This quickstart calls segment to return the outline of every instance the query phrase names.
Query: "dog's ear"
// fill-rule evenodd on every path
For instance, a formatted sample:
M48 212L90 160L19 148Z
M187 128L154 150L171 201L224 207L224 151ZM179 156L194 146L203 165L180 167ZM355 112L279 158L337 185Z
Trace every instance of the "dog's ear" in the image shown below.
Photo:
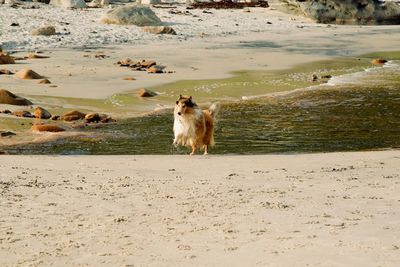
M192 100L192 96L190 96L189 98L190 102Z
M179 98L179 100L184 98L180 93Z

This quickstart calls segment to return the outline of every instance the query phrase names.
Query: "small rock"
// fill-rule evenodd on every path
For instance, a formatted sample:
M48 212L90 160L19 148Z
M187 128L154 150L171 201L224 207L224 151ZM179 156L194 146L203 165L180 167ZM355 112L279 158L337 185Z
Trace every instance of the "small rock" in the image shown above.
M99 114L97 113L88 113L90 114L86 114L85 118L86 122L90 123L95 122L99 122L101 119Z
M9 55L9 54L2 52L0 52L0 64L15 64L15 62L14 58Z
M157 96L157 93L154 92L150 90L143 88L138 91L138 96L141 97L152 97Z
M151 67L152 66L156 65L156 62L151 60L147 61L148 60L143 60L140 62L140 66L143 68L147 68L146 69Z
M16 135L14 132L8 131L0 131L0 136L3 137L13 136Z
M162 67L164 66L154 65L149 68L147 70L148 73L163 73L163 71L164 67Z
M52 117L52 115L45 109L41 107L36 107L34 111L34 117L37 118L44 119L48 119Z
M143 30L141 31L154 34L167 34L176 35L176 33L174 29L172 27L168 26L145 26L140 28Z
M28 111L15 111L11 113L11 114L15 116L20 117L32 118L34 116Z
M371 62L372 64L377 65L382 65L386 63L387 61L387 60L380 58L376 58L378 59L373 59Z
M58 132L65 131L65 129L55 124L42 124L40 125L33 125L31 128L32 131L41 132Z
M12 27L21 26L17 23L14 22L9 25Z
M12 112L10 110L6 109L1 111L0 112L0 113L7 114L11 114Z
M16 76L17 77L21 79L41 79L44 77L34 71L30 69L22 69L15 74Z
M0 75L4 74L5 75L10 75L14 74L14 73L7 69L0 69Z
M36 36L40 35L47 36L55 35L56 33L55 27L51 26L46 26L48 27L43 27L36 29L31 32L32 35Z
M316 74L312 74L311 79L312 82L314 82L318 80L318 76Z
M137 80L133 77L124 77L123 80L127 80L132 81Z
M87 6L84 0L50 0L50 3L48 4L52 5L65 8L70 8L74 9L81 8L86 8Z
M42 59L49 58L49 56L45 56L36 54L30 54L27 56L23 58L30 59Z
M86 114L83 113L76 110L75 110L68 112L64 114L60 117L61 120L68 121L73 121L83 119L85 118Z
M41 79L43 80L38 81L38 84L51 84L50 80L46 79Z

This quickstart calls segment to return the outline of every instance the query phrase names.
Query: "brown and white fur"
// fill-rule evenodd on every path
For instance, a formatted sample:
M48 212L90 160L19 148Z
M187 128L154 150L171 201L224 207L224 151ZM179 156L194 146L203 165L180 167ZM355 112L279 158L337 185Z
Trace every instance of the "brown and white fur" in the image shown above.
M208 154L209 147L214 145L214 120L219 108L218 104L212 104L208 110L201 110L196 103L193 102L192 97L188 97L180 95L179 99L176 102L174 113L174 124L173 128L174 134L174 139L173 144L191 147L192 151L190 155L194 155L197 149L204 148L204 155Z

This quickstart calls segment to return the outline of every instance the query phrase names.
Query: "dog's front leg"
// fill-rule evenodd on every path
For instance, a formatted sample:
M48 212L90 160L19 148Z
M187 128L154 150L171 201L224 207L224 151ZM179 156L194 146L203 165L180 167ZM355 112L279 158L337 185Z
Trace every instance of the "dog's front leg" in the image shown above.
M196 145L192 145L192 152L190 154L191 156L195 154L196 150Z

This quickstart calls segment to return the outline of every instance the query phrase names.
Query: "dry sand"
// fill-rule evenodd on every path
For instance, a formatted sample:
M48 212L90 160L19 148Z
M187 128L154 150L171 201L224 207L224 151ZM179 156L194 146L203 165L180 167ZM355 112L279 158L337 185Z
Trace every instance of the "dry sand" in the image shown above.
M399 266L400 230L400 151L376 152L249 156L64 156L0 156L0 188L1 192L0 211L0 266Z

